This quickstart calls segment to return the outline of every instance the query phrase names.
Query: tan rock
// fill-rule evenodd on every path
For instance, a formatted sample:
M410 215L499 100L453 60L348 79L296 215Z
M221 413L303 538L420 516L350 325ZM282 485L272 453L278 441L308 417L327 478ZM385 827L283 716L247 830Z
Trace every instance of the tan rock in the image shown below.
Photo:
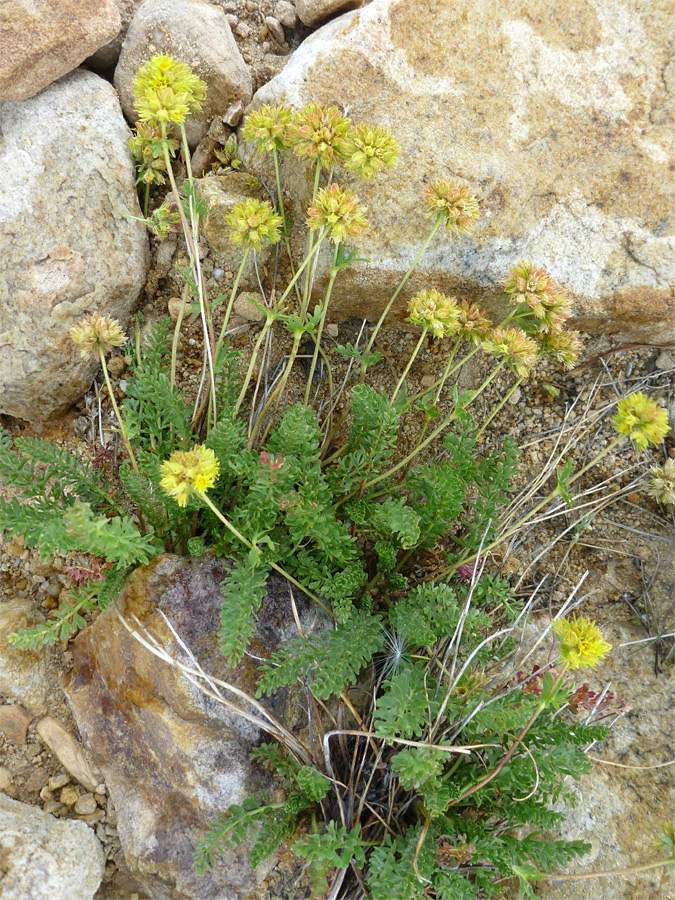
M46 700L49 689L47 680L44 650L22 649L9 641L9 635L25 628L33 627L39 623L31 601L16 598L0 603L0 693L20 702L35 714L43 713L46 708Z
M145 0L131 21L114 75L114 82L119 94L123 110L129 121L137 121L133 105L133 82L139 67L157 53L167 53L189 65L192 69L208 86L202 114L188 117L185 125L188 142L192 148L196 147L207 132L210 121L215 114L227 117L231 107L244 108L251 98L252 90L251 75L238 49L223 11L217 6L197 0Z
M297 13L300 19L305 25L312 26L320 24L331 16L351 10L361 6L364 0L296 0L296 4Z
M123 41L133 16L144 0L115 0L121 19L119 30L115 38L99 49L87 59L87 65L96 71L104 71L109 69L118 62Z
M239 294L234 303L234 310L241 318L247 321L259 322L265 319L265 313L252 302L252 298L260 306L265 306L262 294L248 291L244 291Z
M0 732L9 740L16 745L21 746L26 743L27 729L33 717L29 712L20 705L16 704L0 707Z
M481 300L498 312L501 292L497 284L507 269L525 257L548 269L577 299L577 326L592 332L616 333L618 338L661 342L675 337L675 184L671 151L675 143L675 69L667 48L672 35L672 0L574 1L561 8L543 0L454 0L377 0L330 22L303 43L280 74L258 91L254 103L340 103L355 121L378 122L390 130L403 146L398 167L369 184L357 186L373 226L359 241L359 252L372 263L340 272L331 301L342 318L361 313L373 320L414 258L429 230L421 190L434 178L462 177L477 194L483 213L473 236L456 239L439 232L423 258L421 267L402 293L398 314L402 319L405 299L432 279L437 288ZM293 221L303 223L313 176L293 158L285 164L284 182L300 196ZM324 277L331 259L328 247L322 262ZM260 155L245 160L255 172ZM337 180L348 181L338 168Z
M76 786L68 783L61 791L59 797L59 802L66 806L73 806L78 800L80 796L80 792Z
M47 716L37 724L36 730L41 738L73 778L80 782L88 791L94 791L101 780L96 777L88 761L80 744L70 732L54 718Z
M75 68L92 53L114 38L120 27L120 16L115 0L3 0L0 21L0 100L25 100Z

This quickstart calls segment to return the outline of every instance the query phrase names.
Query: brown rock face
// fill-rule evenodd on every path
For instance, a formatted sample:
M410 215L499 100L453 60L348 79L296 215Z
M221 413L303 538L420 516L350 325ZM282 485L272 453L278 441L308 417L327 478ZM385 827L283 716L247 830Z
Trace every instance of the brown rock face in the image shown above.
M258 790L270 788L267 777L249 761L248 752L262 737L256 727L199 690L177 670L161 661L130 636L113 608L102 613L74 642L74 671L66 691L81 733L102 773L116 808L120 839L130 867L146 881L148 895L156 900L184 897L215 900L269 896L248 865L245 849L228 852L212 872L200 879L193 869L193 853L206 828L233 803ZM255 691L255 663L248 657L235 671L227 667L220 651L217 634L222 597L219 586L227 571L227 562L211 557L192 559L164 555L133 572L116 606L129 624L140 622L176 659L187 660L163 618L164 614L207 673L225 679L251 694ZM257 656L266 658L295 633L287 586L279 579L271 579L251 651ZM304 713L298 699L289 691L280 693L268 708L290 728L304 724ZM316 626L315 611L296 597L303 628Z
M83 60L116 36L120 26L120 16L115 0L3 0L0 21L0 100L23 100L29 98L54 81L77 67Z
M347 108L353 120L379 123L390 130L403 146L398 167L371 184L357 186L373 226L359 241L359 252L372 263L339 273L331 302L343 317L358 314L374 318L414 258L429 231L421 190L435 178L460 177L468 182L479 198L483 214L472 236L455 239L439 232L423 257L420 269L401 296L400 315L407 296L429 285L494 304L499 298L498 281L509 267L526 257L549 270L577 299L578 327L634 340L665 341L675 337L675 124L675 64L672 59L672 1L595 0L557 5L541 0L423 0L376 0L329 23L304 42L281 73L257 92L255 102L306 104L310 99ZM311 189L311 173L300 176L297 160L288 161L284 178L301 193L294 221L302 224ZM344 184L347 175L338 168L334 178ZM326 248L324 273L331 252Z

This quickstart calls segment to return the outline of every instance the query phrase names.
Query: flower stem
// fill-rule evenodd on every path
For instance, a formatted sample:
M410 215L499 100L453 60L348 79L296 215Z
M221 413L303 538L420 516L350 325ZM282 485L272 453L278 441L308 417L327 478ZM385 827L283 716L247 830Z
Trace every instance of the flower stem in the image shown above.
M107 368L105 356L101 347L98 350L104 377L111 401L119 427L119 432L130 459L133 468L136 473L139 473L137 462L128 438L126 427L117 404Z
M325 322L332 289L337 275L337 271L336 266L340 243L335 246L333 265L331 269L324 304L320 321L318 326L314 350L312 360L305 390L304 401L306 406L309 401L309 395L318 359L320 343Z
M476 440L480 437L491 422L520 385L524 379L520 377L516 381L503 398L483 423L481 427L476 434Z
M417 344L395 388L389 403L389 408L391 409L395 402L397 396L409 372L411 367L419 352L429 330L429 329L426 325L423 329Z
M273 315L269 314L266 318L265 322L255 343L245 378L238 398L235 406L233 415L236 416L244 400L250 382L252 377L255 364L260 348L265 337L274 320Z

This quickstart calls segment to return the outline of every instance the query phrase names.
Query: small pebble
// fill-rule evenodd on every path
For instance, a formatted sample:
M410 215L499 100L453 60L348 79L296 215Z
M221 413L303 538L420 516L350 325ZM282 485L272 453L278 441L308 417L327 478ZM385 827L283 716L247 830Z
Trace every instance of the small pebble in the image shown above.
M43 808L44 812L54 815L57 812L63 810L63 805L55 799L50 799L45 802Z
M12 790L13 784L13 778L10 769L4 766L0 766L0 792L4 793L8 793Z
M281 0L274 6L274 17L284 26L290 28L295 28L298 22L298 18L296 10L292 3L288 2L288 0Z
M117 377L122 374L126 367L126 364L123 356L114 356L107 362L108 371L112 376Z
M222 278L224 274L224 270L221 268L217 267L213 269L212 276L214 280L218 281Z
M239 22L235 29L236 33L242 38L245 39L249 37L251 33L251 27L247 23L243 22Z
M656 368L660 371L667 371L675 369L675 357L672 352L663 350L656 358L655 363Z
M508 400L509 404L516 406L520 402L522 394L520 387L517 387L511 395Z
M281 24L274 16L267 16L265 19L265 23L271 35L278 45L282 45L285 41L285 34Z
M59 799L62 805L72 806L76 803L80 796L80 793L78 789L75 785L69 784L64 787L61 791Z
M41 790L39 796L43 801L47 801L53 799L53 794L51 790L50 790L48 786L44 786Z
M75 812L79 815L90 815L96 812L97 808L97 803L94 794L88 793L79 797L74 807Z
M256 307L251 298L259 305L264 306L264 298L260 293L248 291L243 291L238 296L234 304L234 311L244 319L248 321L259 322L265 320L265 313Z
M338 338L339 328L336 323L330 323L326 325L326 332L330 337L334 338Z

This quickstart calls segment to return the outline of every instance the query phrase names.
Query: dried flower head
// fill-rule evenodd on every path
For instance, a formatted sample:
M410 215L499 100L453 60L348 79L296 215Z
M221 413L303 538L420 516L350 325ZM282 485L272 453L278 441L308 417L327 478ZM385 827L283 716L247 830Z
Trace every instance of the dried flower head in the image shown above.
M172 453L169 459L164 461L161 466L162 477L160 481L160 486L168 496L173 497L180 506L185 507L192 493L199 495L203 494L213 486L219 474L219 463L213 450L201 444L188 451L176 451Z
M348 148L349 158L346 163L346 168L355 172L366 180L372 180L379 171L396 165L401 146L388 131L381 126L372 126L361 123L353 128Z
M675 506L675 459L668 458L663 466L653 467L650 470L650 480L647 489L647 494L663 505L668 505Z
M243 130L245 140L256 144L258 151L263 153L282 152L290 146L288 132L292 114L291 109L281 105L275 106L264 104L248 114Z
M651 444L659 444L668 432L669 428L667 411L659 407L656 403L641 392L637 392L620 400L617 407L617 411L611 422L619 434L628 434L637 450L644 450Z
M201 104L206 96L206 85L186 64L177 60L166 54L157 54L139 69L133 83L134 106L141 121L151 121L182 124L188 114L201 112Z
M281 216L275 213L270 203L253 198L248 198L236 205L226 217L226 222L233 230L229 240L234 244L259 249L264 242L275 243L279 241L282 222Z
M504 356L508 366L520 379L527 376L536 362L538 351L538 347L535 341L528 337L522 329L513 327L495 328L492 332L483 342L483 348L489 353Z
M583 347L579 333L574 331L552 331L541 335L540 347L543 353L565 370L571 370L576 364Z
M457 333L460 328L460 312L456 298L447 296L434 289L427 291L420 291L408 301L408 321L421 325L427 329L431 329L435 337L439 338Z
M364 215L366 208L360 204L358 197L350 190L343 190L336 183L318 191L315 201L315 205L309 208L307 222L308 226L314 230L324 227L330 230L330 238L334 243L343 242L348 238L358 237L369 225Z
M161 205L152 211L145 221L147 226L150 231L161 239L165 238L170 233L174 233L179 231L180 214L175 207L169 200L165 200Z
M458 300L459 320L460 324L465 336L472 342L478 344L482 342L491 332L493 325L491 321L477 304L467 302L469 301Z
M570 620L562 617L554 621L552 627L556 635L562 659L570 669L593 668L606 656L611 649L611 645L604 640L601 630L590 620L581 616L576 616Z
M466 184L457 179L446 181L438 179L425 188L425 197L427 205L427 217L435 217L440 214L445 218L446 227L452 234L467 234L472 230L479 215L479 207L477 199Z
M166 164L161 147L162 136L160 127L155 122L139 122L136 127L136 134L130 138L128 144L130 151L136 162L138 174L137 182L151 185L156 184L160 185L165 184ZM171 138L167 140L171 151L175 151L178 146L178 140Z
M84 359L93 356L99 356L100 353L107 354L115 347L123 346L127 341L127 337L116 319L93 313L85 316L79 324L70 329L70 336L74 343L80 347L80 354Z
M527 306L539 323L539 329L544 332L559 330L571 315L571 297L557 285L547 271L536 267L528 260L523 260L510 270L509 274L502 279L502 285L509 301L514 304Z
M351 133L351 120L343 116L336 106L323 107L313 101L294 114L288 132L289 142L298 157L318 161L324 169L328 169L335 163L348 158Z

